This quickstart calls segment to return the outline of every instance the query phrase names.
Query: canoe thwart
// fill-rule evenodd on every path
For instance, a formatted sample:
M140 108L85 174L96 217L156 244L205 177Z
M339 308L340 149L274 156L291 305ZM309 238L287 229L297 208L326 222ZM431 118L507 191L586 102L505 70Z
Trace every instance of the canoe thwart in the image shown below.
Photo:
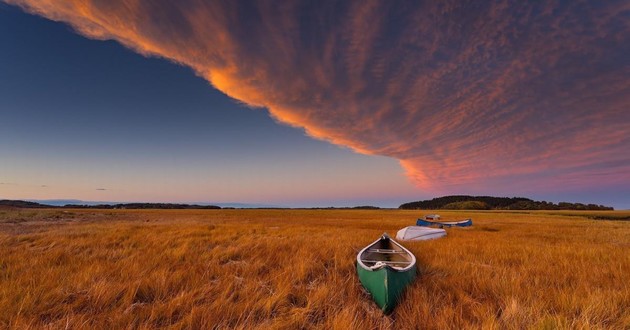
M388 264L407 264L407 265L411 264L411 262L405 261L392 261L374 260L361 260L365 263L366 262L371 262L375 263L380 262L390 265Z

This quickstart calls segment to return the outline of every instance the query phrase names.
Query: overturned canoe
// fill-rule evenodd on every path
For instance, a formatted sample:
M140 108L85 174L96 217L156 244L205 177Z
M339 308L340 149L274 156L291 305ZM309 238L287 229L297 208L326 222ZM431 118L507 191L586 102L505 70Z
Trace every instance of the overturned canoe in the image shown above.
M357 272L361 283L370 293L376 303L385 313L389 313L393 310L407 285L409 285L415 277L416 273L416 258L411 252L398 243L393 240L385 233L383 236L360 251L357 256Z
M419 226L423 226L428 227L435 226L440 228L451 227L467 227L472 226L472 221L469 217L469 219L453 221L432 221L421 218L417 220L416 225Z
M403 228L397 232L396 239L401 240L412 240L416 241L425 240L429 240L439 238L446 236L446 231L443 229L423 227L424 226L409 226L404 228Z

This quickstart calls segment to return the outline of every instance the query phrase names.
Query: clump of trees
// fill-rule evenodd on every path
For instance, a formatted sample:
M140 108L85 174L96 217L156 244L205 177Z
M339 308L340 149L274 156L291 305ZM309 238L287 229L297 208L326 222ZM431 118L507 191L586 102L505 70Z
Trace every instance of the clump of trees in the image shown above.
M0 200L0 206L8 207L23 208L47 208L52 206L50 206L34 202L31 202L19 200Z
M490 209L499 210L614 210L614 208L602 205L562 202L556 204L552 202L542 201L535 201L528 198L520 197L504 197L482 196L455 195L451 196L445 196L426 200L407 203L400 205L399 209L453 209L486 210Z
M484 202L480 201L465 201L461 202L455 202L447 204L442 208L444 209L463 210L489 210L490 206Z

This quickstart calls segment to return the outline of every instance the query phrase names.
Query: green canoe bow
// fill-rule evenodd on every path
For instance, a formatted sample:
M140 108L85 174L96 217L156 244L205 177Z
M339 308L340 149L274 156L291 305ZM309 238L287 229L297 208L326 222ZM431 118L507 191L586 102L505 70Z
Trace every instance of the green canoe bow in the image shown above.
M357 271L360 281L365 288L369 291L377 305L386 313L390 313L397 304L405 288L414 280L416 273L416 261L415 256L401 245L394 241L386 234L359 252L357 256Z

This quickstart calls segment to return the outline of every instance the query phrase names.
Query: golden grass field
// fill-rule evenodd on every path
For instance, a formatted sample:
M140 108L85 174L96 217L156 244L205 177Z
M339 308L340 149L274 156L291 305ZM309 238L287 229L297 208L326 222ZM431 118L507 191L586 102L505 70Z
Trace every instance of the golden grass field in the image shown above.
M394 313L385 317L361 287L355 269L356 252L386 231L393 235L399 228L413 224L423 211L381 210L32 210L0 209L0 328L44 328L143 329L160 327L191 329L207 328L274 329L462 329L466 328L503 329L569 329L592 328L630 329L630 221L589 220L586 216L596 214L628 216L630 212L508 212L440 211L443 218L473 217L473 228L447 229L448 237L432 241L402 243L417 256L419 277L408 289Z

